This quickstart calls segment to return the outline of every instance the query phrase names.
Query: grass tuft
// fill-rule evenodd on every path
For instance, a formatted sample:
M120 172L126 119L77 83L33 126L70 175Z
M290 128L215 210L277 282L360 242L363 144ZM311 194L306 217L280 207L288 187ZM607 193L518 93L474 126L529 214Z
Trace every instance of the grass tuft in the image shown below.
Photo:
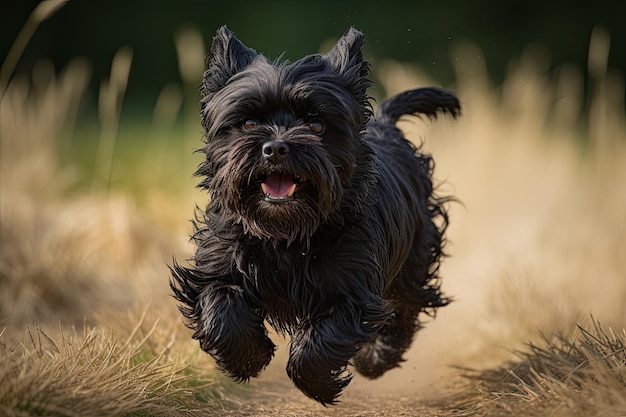
M626 329L617 334L612 328L606 328L592 317L590 326L577 326L576 334L571 337L560 336L544 337L541 343L530 343L526 350L517 352L519 360L493 370L479 371L466 370L466 376L473 384L464 393L472 393L455 404L457 411L464 410L459 415L510 416L622 416L626 406Z
M79 330L73 328L69 333L60 327L54 336L39 326L27 327L22 343L14 344L0 339L0 378L3 382L0 386L0 414L9 416L18 415L81 416L110 415L142 415L171 416L186 415L207 406L215 408L215 401L205 394L202 401L195 400L198 394L210 390L214 381L200 378L186 362L172 357L169 346L161 350L154 350L153 341L158 322L154 323L146 334L142 334L143 317L134 330L124 339L120 340L114 334L86 326Z

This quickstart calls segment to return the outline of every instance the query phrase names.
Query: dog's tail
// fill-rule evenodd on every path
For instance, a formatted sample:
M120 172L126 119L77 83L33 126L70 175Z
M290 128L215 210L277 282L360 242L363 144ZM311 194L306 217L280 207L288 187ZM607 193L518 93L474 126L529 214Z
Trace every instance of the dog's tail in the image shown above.
M421 88L408 91L398 94L387 100L380 105L376 114L376 121L385 124L394 124L404 115L410 114L415 115L425 115L432 119L436 118L439 113L449 114L456 118L461 115L461 106L457 97L452 93L442 89L436 88Z

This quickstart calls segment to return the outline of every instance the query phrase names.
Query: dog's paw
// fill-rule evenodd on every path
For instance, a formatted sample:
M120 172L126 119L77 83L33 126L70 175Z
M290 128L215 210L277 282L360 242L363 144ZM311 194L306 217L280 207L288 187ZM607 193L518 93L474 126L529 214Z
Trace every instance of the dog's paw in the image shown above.
M352 375L344 367L334 370L323 369L313 364L304 364L296 365L294 361L290 360L287 366L287 373L298 389L306 395L325 406L336 404L338 397L352 379Z
M201 348L215 359L218 368L238 382L245 382L251 377L256 377L270 362L274 354L275 346L268 336L268 332L263 323L263 317L255 312L246 302L241 288L231 285L214 284L205 290L197 306L199 313L195 332L193 337L199 340Z
M275 349L275 345L268 337L263 335L263 337L258 337L247 340L238 347L233 347L228 356L220 356L216 354L212 354L219 369L237 382L246 382L252 377L257 377L270 362L274 355Z
M352 379L352 375L347 370L348 360L358 351L358 344L346 338L338 339L332 337L336 332L345 336L346 332L342 332L331 326L332 322L325 322L325 326L318 323L317 327L304 327L292 335L289 360L287 366L287 374L297 387L306 395L324 405L331 405L336 403L338 397Z
M399 363L403 361L402 356L404 349L392 346L385 343L382 337L378 337L362 347L352 361L355 368L360 374L370 379L375 379L381 376L389 370L399 367Z

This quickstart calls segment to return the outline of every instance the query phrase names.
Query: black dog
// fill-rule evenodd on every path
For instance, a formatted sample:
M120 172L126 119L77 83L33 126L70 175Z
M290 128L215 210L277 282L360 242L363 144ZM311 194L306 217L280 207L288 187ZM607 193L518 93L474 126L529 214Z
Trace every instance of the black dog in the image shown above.
M264 324L265 320L280 333L291 337L287 374L302 392L323 404L332 404L350 381L349 364L366 377L375 378L398 365L420 326L418 316L421 312L432 313L449 302L439 292L438 271L448 218L444 205L451 199L434 196L431 176L434 163L406 140L394 123L404 114L422 114L434 119L439 112L459 116L460 106L456 96L439 89L427 88L404 92L381 104L374 121L367 91L371 85L369 65L362 57L363 35L355 29L348 30L329 53L308 56L293 63L273 62L243 45L225 26L214 37L202 86L201 116L206 135L205 159L195 174L204 178L199 186L207 190L211 199L206 210L197 216L193 238L198 247L191 268L173 264L171 287L202 349L213 357L220 369L239 382L258 375L271 361L275 349Z

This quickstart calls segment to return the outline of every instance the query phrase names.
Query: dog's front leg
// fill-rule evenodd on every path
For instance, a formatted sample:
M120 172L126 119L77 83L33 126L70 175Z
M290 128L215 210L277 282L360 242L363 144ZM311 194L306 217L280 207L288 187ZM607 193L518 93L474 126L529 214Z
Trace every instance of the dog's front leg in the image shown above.
M198 315L194 337L199 340L201 348L215 359L217 366L223 371L238 382L242 382L256 376L268 365L274 354L275 346L269 338L260 313L255 311L246 301L241 287L220 282L212 282L205 287L198 299L196 307Z
M373 304L369 304L366 308L348 303L334 306L329 313L321 317L303 321L292 335L290 349L290 356L287 366L287 373L297 387L308 396L325 405L335 403L338 396L351 380L352 376L347 370L348 363L363 344L369 342L388 315L380 299L377 307L373 308Z

